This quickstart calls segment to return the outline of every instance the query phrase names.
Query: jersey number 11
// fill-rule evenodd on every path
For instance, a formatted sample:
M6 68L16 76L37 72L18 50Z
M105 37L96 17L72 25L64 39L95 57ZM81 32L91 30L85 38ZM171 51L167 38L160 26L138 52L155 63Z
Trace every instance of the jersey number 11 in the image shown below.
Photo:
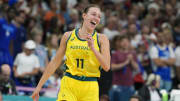
M81 61L81 67L83 70L84 64L84 59L76 59L77 63L77 67L80 67L79 63L80 64Z

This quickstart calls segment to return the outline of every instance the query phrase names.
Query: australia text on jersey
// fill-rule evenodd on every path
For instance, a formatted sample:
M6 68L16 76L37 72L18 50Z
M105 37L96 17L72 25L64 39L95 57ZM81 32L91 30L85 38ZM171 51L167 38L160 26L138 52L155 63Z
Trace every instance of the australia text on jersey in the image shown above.
M80 49L85 50L89 50L91 49L87 46L81 46L75 45L77 46L70 46L71 49Z

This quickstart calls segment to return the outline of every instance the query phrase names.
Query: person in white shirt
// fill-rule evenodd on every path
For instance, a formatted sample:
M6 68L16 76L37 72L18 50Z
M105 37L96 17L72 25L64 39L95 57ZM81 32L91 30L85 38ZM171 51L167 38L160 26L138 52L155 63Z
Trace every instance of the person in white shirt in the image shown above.
M26 41L24 46L24 50L23 52L18 54L15 59L14 64L13 71L14 69L14 76L16 80L16 85L20 86L24 86L31 87L33 86L32 80L31 82L33 76L35 76L38 72L39 66L40 68L40 64L37 56L33 54L33 50L35 49L36 45L34 41L30 40Z
M107 21L107 24L104 29L103 32L108 38L111 42L112 40L115 36L121 34L117 31L119 30L116 30L117 24L117 17L113 16L110 16Z
M148 77L147 82L146 80L146 85L144 85L138 92L138 96L139 94L142 98L142 101L161 101L161 96L162 96L159 90L160 85L160 81L161 79L159 75L154 74L150 74Z

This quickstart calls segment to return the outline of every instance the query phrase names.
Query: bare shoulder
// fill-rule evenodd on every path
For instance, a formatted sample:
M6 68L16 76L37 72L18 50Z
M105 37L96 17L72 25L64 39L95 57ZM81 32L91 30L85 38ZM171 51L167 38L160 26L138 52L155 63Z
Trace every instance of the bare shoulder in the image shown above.
M65 32L63 36L65 38L69 38L72 32L73 31L67 31L69 32Z
M106 42L110 42L109 41L106 35L104 34L98 33L99 37L99 41L102 43Z
M68 31L67 33L66 31L62 37L63 40L66 41L67 41L70 36L72 32L73 31Z

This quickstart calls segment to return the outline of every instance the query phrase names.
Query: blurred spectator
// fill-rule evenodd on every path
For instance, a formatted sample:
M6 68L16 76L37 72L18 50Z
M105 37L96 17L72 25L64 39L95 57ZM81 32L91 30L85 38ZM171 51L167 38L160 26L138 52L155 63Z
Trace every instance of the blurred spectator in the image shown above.
M17 94L16 90L16 86L14 81L10 78L11 70L10 66L7 64L2 64L0 70L0 83L1 81L0 86L0 92L2 92L2 94L9 94L16 95Z
M8 12L5 18L0 18L0 65L5 64L9 64L12 69L13 64L13 60L11 54L10 56L10 51L12 52L13 49L12 48L13 44L11 43L13 39L15 39L17 31L17 29L11 22L14 17L15 10L13 8L9 8L8 11ZM10 46L10 50L9 52L9 48Z
M46 12L45 16L44 17L45 22L46 21L50 21L53 16L57 16L58 18L62 23L63 25L65 23L64 18L65 17L60 16L62 15L57 14L57 7L55 1L50 1L49 7L50 5L50 10Z
M49 23L49 28L48 29L45 37L50 37L48 36L52 33L62 34L63 32L63 26L60 21L61 20L57 20L59 19L55 16L53 17L52 18Z
M47 29L50 29L51 25L50 27L50 22L53 17L55 17L56 18L57 16L57 22L61 24L59 25L64 25L65 23L65 18L63 17L64 16L58 13L57 12L57 7L55 1L51 0L50 1L50 10L45 13L44 19L45 23L44 21L45 25L45 31L46 33Z
M36 47L36 45L34 41L30 40L28 40L27 42L26 40L24 47L24 51L18 54L15 59L14 64L14 68L13 66L14 72L14 76L16 81L16 85L20 86L31 87L34 85L35 85L33 80L32 82L33 75L34 77L38 72L38 70L40 66L39 61L37 56L33 54L33 51Z
M37 23L38 23L36 19L32 17L29 17L27 21L25 27L26 25L27 33L27 39L33 39L33 36L31 32L33 28L38 27Z
M138 92L138 94L142 97L142 101L161 101L161 95L159 91L160 85L160 76L155 74L150 74L147 80L146 85L143 86Z
M107 95L104 95L100 96L100 101L110 101L108 96Z
M117 29L118 28L116 28L118 23L117 22L117 17L113 16L111 16L107 19L107 23L104 29L103 33L107 36L110 41L112 41L113 38L117 35L119 35L119 33Z
M65 21L66 24L70 24L71 22L71 20L68 7L67 8L68 4L68 0L60 0L60 12L59 13L64 17ZM82 0L85 1L87 0Z
M164 35L166 42L166 43L169 47L173 48L174 51L175 47L175 44L174 43L172 34L170 30L166 29L164 29L163 32L165 35Z
M175 68L176 72L177 79L176 79L178 84L180 84L180 46L177 46L175 51L175 55L176 61L175 63L176 69Z
M112 65L111 65L113 73L112 87L109 93L110 101L129 101L130 96L134 94L133 79L133 71L138 70L138 65L136 57L136 53L133 51L132 50L130 45L130 41L127 36L120 36L119 41L120 39L120 43L116 49L117 49L112 55ZM127 79L124 79L125 78Z
M0 101L3 101L3 99L1 91L0 92Z
M179 45L180 43L180 22L179 24L180 20L180 17L178 17L175 22L175 25L173 31L173 37L176 45Z
M47 49L42 43L42 37L43 33L41 29L37 28L34 28L31 33L32 33L33 37L34 42L35 40L36 46L36 47L34 51L35 55L38 57L41 69L40 67L40 70L42 72L43 72L45 68L48 63L48 56Z
M71 9L70 11L71 23L69 23L67 27L68 27L67 30L73 30L75 28L80 28L81 24L79 20L79 15L77 10L75 9Z
M24 43L27 39L26 35L26 33L27 35L26 30L24 26L23 27L25 19L26 16L24 12L22 11L17 11L15 18L12 22L16 27L17 29L16 37L13 41L14 45L13 43L13 58L15 58L18 53L22 52Z
M38 58L40 65L40 67L37 75L35 76L36 84L38 83L41 77L43 72L44 72L45 68L47 65L49 61L48 59L48 55L47 48L42 44L42 40L43 36L42 38L43 33L41 29L37 28L33 28L32 32L31 32L33 36L33 40L35 41L36 45L36 47L34 51L35 54Z
M149 51L149 46L150 48L153 43L152 41L154 40L151 40L150 35L151 33L150 32L151 30L149 26L147 25L143 25L142 27L141 34L138 34L140 38L141 42L140 43L144 44L147 51L148 49Z
M131 24L129 25L127 31L128 29L127 34L129 36L131 43L131 44L134 48L138 48L137 47L140 43L141 42L138 31L137 32L137 28L135 24Z
M158 34L158 42L156 46L155 44L155 46L151 48L150 53L150 58L152 59L154 66L153 68L156 74L159 74L161 77L161 83L160 88L162 89L166 89L168 91L170 90L172 86L171 73L171 69L174 64L175 60L175 57L173 49L167 45L166 44L166 38L164 36L165 34L161 32L159 33Z
M127 18L128 22L127 25L123 26L126 28L129 28L130 26L130 25L134 24L136 28L137 32L139 32L141 28L140 27L139 21L138 21L137 17L133 14L129 14L128 16L128 20Z
M55 73L49 78L45 84L45 85L47 88L47 90L44 94L44 96L49 97L53 97L57 98L58 93L60 89L60 87L61 79L63 75L63 71L61 69L57 69Z
M166 18L164 18L166 22L168 22L172 24L174 24L174 21L176 17L176 11L174 7L169 3L166 3L165 6L165 10L166 16L163 16Z
M58 39L59 39L57 35L56 34L52 34L51 36L50 34L48 41L47 41L48 55L49 60L53 59L53 58L56 54L56 52L58 48Z
M138 95L132 95L129 101L143 101L141 97Z
M150 57L148 53L147 49L144 44L140 45L139 45L137 50L138 56L137 54L138 59L145 71L145 73L149 75L149 74L153 72L151 65L151 62Z

